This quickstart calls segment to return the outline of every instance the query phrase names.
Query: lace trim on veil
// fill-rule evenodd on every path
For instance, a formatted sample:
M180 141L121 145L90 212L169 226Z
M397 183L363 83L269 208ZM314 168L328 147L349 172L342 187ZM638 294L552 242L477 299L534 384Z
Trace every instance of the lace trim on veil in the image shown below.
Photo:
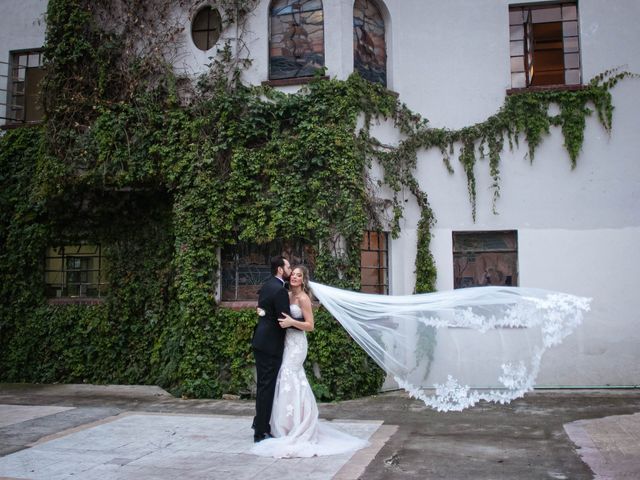
M310 282L313 293L353 338L400 387L427 405L439 411L460 411L482 401L507 403L533 389L545 350L559 344L575 330L590 307L590 299L567 294L536 289L515 287L478 287L426 294L402 296L375 295L352 292Z

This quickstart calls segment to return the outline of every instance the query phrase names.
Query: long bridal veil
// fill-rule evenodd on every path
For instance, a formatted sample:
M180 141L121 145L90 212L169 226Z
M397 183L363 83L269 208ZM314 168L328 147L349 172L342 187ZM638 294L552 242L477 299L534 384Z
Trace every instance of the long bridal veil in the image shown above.
M479 287L417 295L393 296L358 293L310 282L313 293L371 358L397 382L398 386L438 411L461 410L481 400L504 403L520 397L533 388L543 355L548 348L558 344L580 324L584 313L589 310L590 299L557 292L517 287Z

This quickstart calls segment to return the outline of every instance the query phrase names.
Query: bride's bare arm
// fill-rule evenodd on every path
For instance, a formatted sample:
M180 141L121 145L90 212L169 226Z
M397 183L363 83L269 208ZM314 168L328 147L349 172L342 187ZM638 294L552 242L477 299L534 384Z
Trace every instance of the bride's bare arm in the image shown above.
M314 317L310 298L306 295L299 297L299 305L302 311L304 321L296 320L285 314L284 318L280 318L279 321L282 328L293 327L305 331L313 331L314 327Z

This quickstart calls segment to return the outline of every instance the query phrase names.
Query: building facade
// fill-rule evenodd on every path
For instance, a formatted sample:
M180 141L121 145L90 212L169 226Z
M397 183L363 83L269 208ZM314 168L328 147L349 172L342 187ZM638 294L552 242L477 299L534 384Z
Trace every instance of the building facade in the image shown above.
M453 174L443 165L440 152L420 152L416 174L422 189L427 192L437 220L431 246L438 272L437 290L494 284L544 288L592 297L592 310L576 333L546 355L538 380L540 386L619 386L640 384L640 299L631 280L640 265L640 256L633 253L640 240L640 137L636 131L640 116L640 83L632 78L617 85L612 92L615 108L610 136L593 114L587 121L583 148L573 170L559 128L553 127L531 162L524 142L502 152L500 198L492 209L493 193L488 161L476 164L477 216L473 219L464 170L452 154ZM606 70L621 66L632 72L640 72L640 31L636 26L640 5L636 0L523 1L497 0L260 1L248 17L243 47L253 62L243 75L249 84L267 83L286 92L296 92L319 67L331 78L345 79L355 71L397 93L400 100L438 127L459 128L481 122L499 110L506 97L524 89L548 88L575 89ZM41 61L39 52L44 42L46 0L10 0L0 3L0 94L5 98L0 113L6 124L37 122L41 118L36 100ZM363 243L363 284L383 293L408 294L413 292L419 209L409 191L399 239L369 234ZM177 11L185 26L176 70L194 76L204 71L224 39L234 39L237 31L221 28L224 11L215 1L205 1L188 11ZM385 143L394 144L400 140L392 124L380 123L373 133ZM229 299L243 300L236 287Z

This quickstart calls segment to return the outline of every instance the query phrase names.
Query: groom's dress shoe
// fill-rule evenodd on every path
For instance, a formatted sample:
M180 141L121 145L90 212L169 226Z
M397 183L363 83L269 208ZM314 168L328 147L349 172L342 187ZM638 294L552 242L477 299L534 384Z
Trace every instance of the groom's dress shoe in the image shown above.
M254 435L254 443L257 443L263 440L267 439L274 438L271 434L267 433L266 433L262 435Z

